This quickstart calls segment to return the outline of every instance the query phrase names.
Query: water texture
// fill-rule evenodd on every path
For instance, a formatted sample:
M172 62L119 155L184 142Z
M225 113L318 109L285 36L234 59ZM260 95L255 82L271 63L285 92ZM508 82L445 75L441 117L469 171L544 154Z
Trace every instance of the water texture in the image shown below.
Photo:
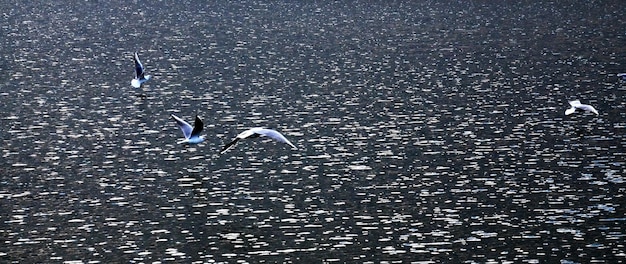
M626 84L614 75L626 70L626 8L621 1L363 1L180 1L17 1L0 3L0 102L0 262L7 263L264 263L623 263L626 258L626 163ZM218 151L241 131L257 126L279 129L298 149L266 139L247 139L222 156ZM200 145L177 145L182 136L169 114L191 121L196 114L204 120L207 140ZM152 79L139 89L129 86L133 75L132 55L136 50ZM596 107L601 114L581 113L563 115L573 98Z

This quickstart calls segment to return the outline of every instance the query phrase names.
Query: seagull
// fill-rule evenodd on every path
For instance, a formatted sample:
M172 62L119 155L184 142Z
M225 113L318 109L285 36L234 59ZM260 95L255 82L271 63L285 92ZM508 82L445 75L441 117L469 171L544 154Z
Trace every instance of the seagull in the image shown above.
M269 137L277 141L290 145L292 148L297 149L295 145L294 145L280 133L275 130L262 128L260 127L255 127L242 132L236 136L236 138L229 143L224 146L220 153L220 155L224 153L235 145L239 140L249 138L253 138L265 136Z
M205 136L199 136L203 129L203 123L201 119L196 115L194 124L194 128L188 123L182 119L172 114L171 115L176 122L179 127L182 131L185 138L184 140L179 142L179 143L197 144L202 142L205 140Z
M140 60L139 59L138 55L135 51L134 55L135 73L135 78L131 81L131 85L136 88L139 88L144 82L148 81L151 77L151 75L145 75L145 70Z
M573 100L575 101L569 101L569 103L571 106L571 108L570 108L565 111L565 115L569 115L573 113L574 113L577 108L585 111L589 111L594 113L597 115L599 115L598 111L592 106L591 105L581 104L582 103L578 100Z
M619 73L618 72L617 77L620 77L622 81L626 81L626 73Z

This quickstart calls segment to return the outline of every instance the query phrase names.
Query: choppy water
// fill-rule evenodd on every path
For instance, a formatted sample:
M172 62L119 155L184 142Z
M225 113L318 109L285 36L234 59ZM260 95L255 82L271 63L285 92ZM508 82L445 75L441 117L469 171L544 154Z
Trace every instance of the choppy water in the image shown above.
M450 1L262 2L213 3L186 1L139 3L116 1L89 1L1 4L2 37L0 90L0 262L96 263L129 262L205 262L510 263L618 263L626 260L626 182L626 123L625 84L614 75L626 69L626 7L619 1L541 3ZM249 140L223 155L216 153L240 131L255 125L281 130L300 150L266 140ZM208 140L197 146L177 145L182 135L169 116L172 112L191 121L196 113L204 120ZM140 90L131 88L133 51L138 51L152 79ZM601 114L580 113L566 117L563 113L573 98L596 106Z

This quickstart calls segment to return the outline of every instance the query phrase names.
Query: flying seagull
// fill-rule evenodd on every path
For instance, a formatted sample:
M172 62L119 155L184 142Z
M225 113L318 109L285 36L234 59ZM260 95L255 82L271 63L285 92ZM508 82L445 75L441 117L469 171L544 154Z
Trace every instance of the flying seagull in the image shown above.
M256 127L257 128L252 128L242 132L236 136L236 138L229 143L224 146L220 153L221 154L225 153L226 151L235 146L235 145L239 140L243 139L261 137L265 136L273 139L280 142L285 143L291 146L292 148L297 149L295 145L294 145L280 133L275 130Z
M138 55L135 51L134 55L135 73L135 78L131 81L131 85L136 88L139 88L144 82L148 81L151 77L151 75L145 75L145 70L140 60L139 59Z
M621 78L622 81L626 81L626 73L618 73L617 76Z
M172 118L176 121L176 123L182 131L185 138L184 140L179 142L180 143L197 144L203 142L205 139L205 137L200 135L203 129L203 123L201 119L196 115L194 124L194 128L188 123L182 119L172 114L171 113Z
M565 115L569 115L575 112L577 108L585 111L589 111L594 113L597 115L599 115L598 111L592 106L591 105L581 104L582 103L578 100L573 100L575 101L569 101L569 103L571 106L571 108L570 108L565 111Z

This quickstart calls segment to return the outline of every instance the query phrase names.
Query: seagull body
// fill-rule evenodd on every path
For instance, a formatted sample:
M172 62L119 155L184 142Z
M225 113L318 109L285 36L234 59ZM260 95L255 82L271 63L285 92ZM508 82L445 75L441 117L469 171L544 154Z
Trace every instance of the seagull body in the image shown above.
M617 76L621 78L622 81L626 81L626 73L618 73Z
M139 59L138 55L135 51L134 55L135 73L135 78L131 81L131 85L136 88L140 88L140 86L151 78L151 75L145 75L145 70L140 60Z
M205 139L205 137L200 135L203 129L203 123L200 118L196 116L194 124L194 128L188 123L182 119L172 114L172 117L176 122L179 127L182 131L185 138L184 140L179 142L180 143L197 144L203 142Z
M261 137L268 137L273 139L279 142L285 143L291 146L292 148L297 149L295 145L293 144L280 133L276 130L268 129L257 127L255 127L242 132L236 136L236 138L229 143L225 145L223 149L220 152L221 155L231 148L234 147L237 142L242 139Z
M569 101L569 103L571 106L571 108L570 108L565 111L565 115L569 115L574 113L577 110L575 109L580 109L585 111L589 111L594 113L597 115L599 115L598 111L592 106L590 105L582 104L579 100L575 100L573 101Z

